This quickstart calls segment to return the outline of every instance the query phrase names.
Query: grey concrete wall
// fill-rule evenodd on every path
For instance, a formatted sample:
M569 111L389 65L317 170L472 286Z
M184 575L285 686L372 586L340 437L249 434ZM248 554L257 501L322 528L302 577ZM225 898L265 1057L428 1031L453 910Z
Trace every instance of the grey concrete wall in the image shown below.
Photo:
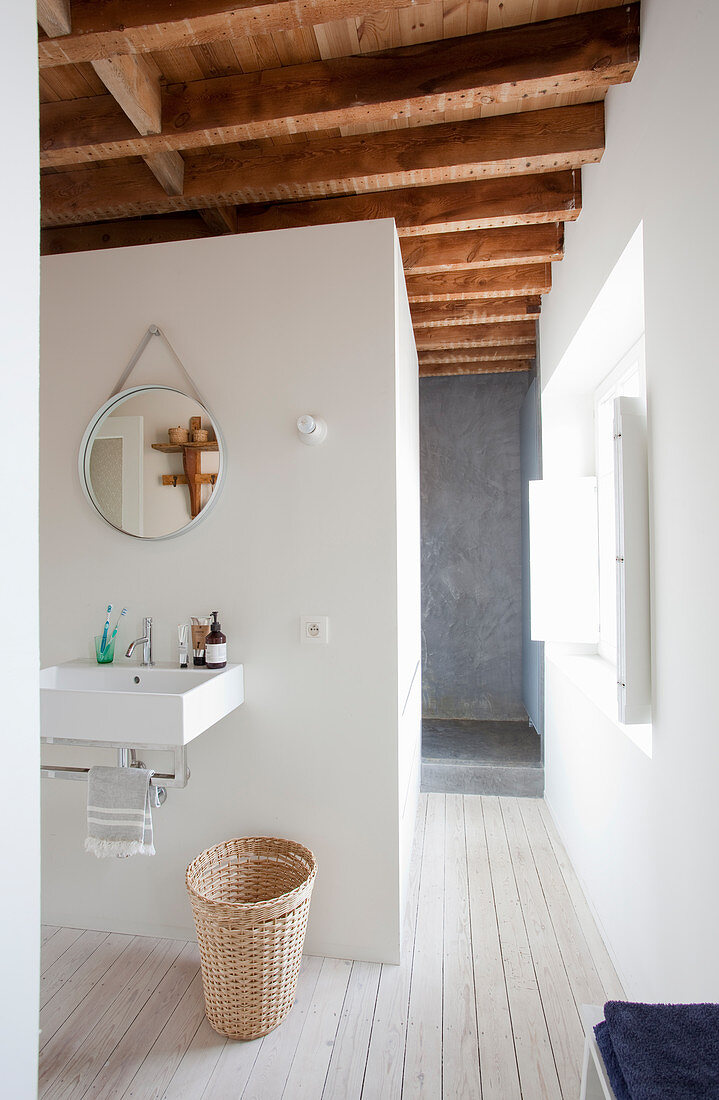
M526 717L522 701L522 628L520 466L520 409L530 378L520 373L423 379L420 384L420 437L421 463L423 643L424 717L440 718L514 720Z

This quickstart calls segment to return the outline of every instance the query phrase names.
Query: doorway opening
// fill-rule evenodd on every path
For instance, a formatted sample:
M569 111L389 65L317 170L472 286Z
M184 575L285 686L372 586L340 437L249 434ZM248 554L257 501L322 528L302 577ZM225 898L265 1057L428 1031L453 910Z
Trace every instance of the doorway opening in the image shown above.
M543 686L543 646L529 638L528 482L541 477L538 384L527 372L424 378L420 384L420 434L422 525L423 744L422 749L422 789L428 792L541 796L544 784L542 742Z

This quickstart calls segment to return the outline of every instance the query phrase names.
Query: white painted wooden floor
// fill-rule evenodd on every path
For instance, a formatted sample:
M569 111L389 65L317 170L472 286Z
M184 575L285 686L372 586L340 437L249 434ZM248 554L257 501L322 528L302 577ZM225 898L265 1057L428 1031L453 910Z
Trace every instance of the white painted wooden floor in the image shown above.
M622 989L542 800L432 794L421 797L401 966L393 966L306 956L294 1008L282 1026L265 1038L248 1043L225 1041L205 1022L197 944L61 928L43 929L40 1096L49 1100L120 1098L180 1100L295 1100L421 1100L578 1100L583 1042L578 1006L622 996Z

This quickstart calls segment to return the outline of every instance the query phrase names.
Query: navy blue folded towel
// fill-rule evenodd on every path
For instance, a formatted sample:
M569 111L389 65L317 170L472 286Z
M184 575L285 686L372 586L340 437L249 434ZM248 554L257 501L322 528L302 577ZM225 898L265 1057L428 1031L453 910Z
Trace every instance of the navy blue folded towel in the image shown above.
M594 1027L596 1038L617 1100L719 1100L719 1004L691 1004L685 1005L647 1004L610 1001L605 1004L605 1020Z

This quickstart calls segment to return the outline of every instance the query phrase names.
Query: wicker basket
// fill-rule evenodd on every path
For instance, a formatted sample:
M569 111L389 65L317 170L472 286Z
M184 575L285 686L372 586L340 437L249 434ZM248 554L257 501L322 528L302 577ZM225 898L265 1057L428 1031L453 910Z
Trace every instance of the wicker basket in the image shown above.
M196 443L206 443L208 440L208 430L204 429L196 429L192 431L192 441Z
M228 841L204 851L187 867L186 882L192 906L200 951L207 1020L216 1031L235 1039L250 1040L264 1035L280 1024L293 1005L311 896L317 869L314 853L296 842L272 837L247 837Z
M168 435L170 444L179 444L188 442L189 438L189 434L188 430L179 426L168 429Z

